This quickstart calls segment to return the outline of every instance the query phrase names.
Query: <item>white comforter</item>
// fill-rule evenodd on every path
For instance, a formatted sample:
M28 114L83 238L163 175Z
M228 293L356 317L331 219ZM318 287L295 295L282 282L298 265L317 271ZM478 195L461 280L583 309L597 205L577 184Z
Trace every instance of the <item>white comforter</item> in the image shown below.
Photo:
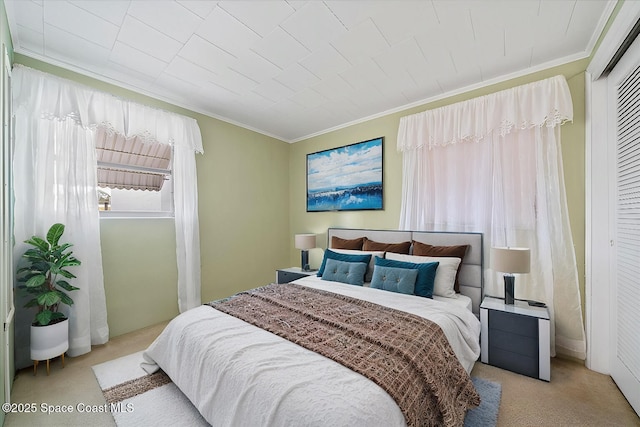
M185 312L174 319L144 353L143 367L148 373L162 368L193 403L209 423L215 426L405 426L404 418L398 406L384 390L363 376L331 360L245 322L205 305ZM442 328L462 365L469 373L480 352L479 341L480 323L470 311L457 305L369 288L324 281L313 276L294 282L299 284L355 297L409 312L432 320Z

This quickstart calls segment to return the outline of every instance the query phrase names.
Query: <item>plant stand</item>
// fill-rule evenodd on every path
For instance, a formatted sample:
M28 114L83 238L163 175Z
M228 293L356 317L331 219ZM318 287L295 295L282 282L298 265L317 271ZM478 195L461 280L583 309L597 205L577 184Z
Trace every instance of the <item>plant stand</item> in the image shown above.
M50 371L50 359L46 359L46 364L47 376L49 375ZM34 360L34 377L37 373L37 368L40 361L38 360ZM63 353L60 355L62 364L62 368L64 368L65 364L64 363L64 353Z
M62 365L64 369L64 353L69 349L68 338L68 319L64 319L63 321L53 324L45 326L31 326L31 358L34 362L34 375L36 375L39 362L47 360L47 375L49 375L50 369L50 359L60 356L62 361Z

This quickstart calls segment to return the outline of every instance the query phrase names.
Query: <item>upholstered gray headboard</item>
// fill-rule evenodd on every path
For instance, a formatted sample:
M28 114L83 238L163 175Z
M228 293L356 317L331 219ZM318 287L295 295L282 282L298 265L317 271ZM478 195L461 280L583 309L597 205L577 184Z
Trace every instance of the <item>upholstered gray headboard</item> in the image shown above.
M460 284L460 293L465 295L472 299L472 308L474 313L478 315L483 293L483 233L469 232L441 232L419 231L385 230L329 228L327 235L328 239L327 247L331 247L331 240L333 236L345 239L353 239L361 237L366 237L377 242L392 243L397 243L409 241L415 241L439 246L470 245L460 268L459 280Z

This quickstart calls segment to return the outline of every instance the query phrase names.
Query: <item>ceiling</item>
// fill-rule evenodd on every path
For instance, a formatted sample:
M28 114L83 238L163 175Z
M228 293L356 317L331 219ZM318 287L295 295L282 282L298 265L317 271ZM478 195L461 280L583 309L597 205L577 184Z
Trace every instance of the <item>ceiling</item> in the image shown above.
M15 52L133 90L291 143L337 128L529 72L589 56L616 2L601 0L548 0L316 1L236 1L154 1L138 0L114 1L4 0Z

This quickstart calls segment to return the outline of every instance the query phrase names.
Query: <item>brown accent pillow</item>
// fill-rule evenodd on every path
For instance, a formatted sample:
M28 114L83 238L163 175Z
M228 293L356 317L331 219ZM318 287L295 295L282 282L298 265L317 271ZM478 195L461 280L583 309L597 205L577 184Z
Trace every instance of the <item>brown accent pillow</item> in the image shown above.
M364 239L363 250L368 251L382 251L395 253L402 254L409 254L411 243L411 241L404 242L400 243L383 243L374 241L369 239L365 237Z
M364 237L359 238L355 239L343 239L336 236L332 236L331 243L331 248L338 249L363 250L362 249Z
M412 255L421 256L446 257L451 257L460 258L461 260L457 270L454 285L454 289L456 293L460 292L459 288L460 288L458 279L460 268L463 262L465 254L468 249L469 245L445 246L435 246L419 242L414 240L413 243L413 250Z

